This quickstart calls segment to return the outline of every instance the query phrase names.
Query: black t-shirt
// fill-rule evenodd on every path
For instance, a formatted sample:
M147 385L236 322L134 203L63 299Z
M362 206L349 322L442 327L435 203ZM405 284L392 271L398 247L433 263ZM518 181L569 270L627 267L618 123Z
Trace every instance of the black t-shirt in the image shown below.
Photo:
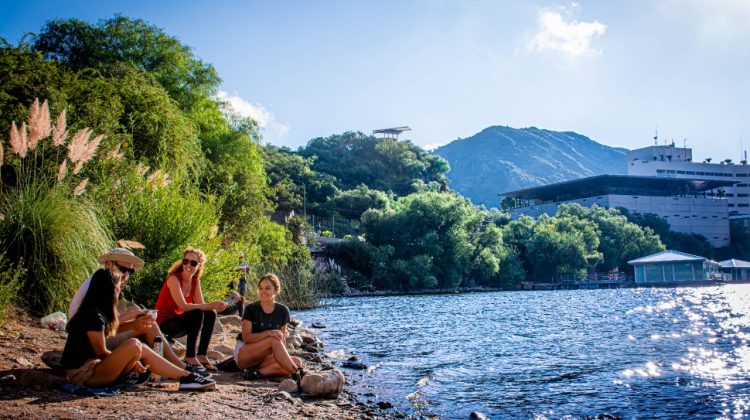
M246 306L243 313L243 320L249 320L252 324L252 333L258 333L271 330L281 330L281 327L289 323L290 317L288 308L284 305L276 302L272 313L268 314L264 312L259 300ZM239 333L237 339L242 341L242 333Z
M64 367L70 369L78 368L89 359L97 358L87 334L90 331L99 331L104 333L107 320L105 316L95 308L89 308L87 309L81 309L73 318L68 325L68 337L63 352L61 362Z

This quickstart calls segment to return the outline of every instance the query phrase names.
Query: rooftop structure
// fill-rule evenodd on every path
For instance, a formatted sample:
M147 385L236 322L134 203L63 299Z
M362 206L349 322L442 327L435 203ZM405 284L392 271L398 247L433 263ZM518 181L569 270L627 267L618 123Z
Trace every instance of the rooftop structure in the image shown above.
M562 201L606 194L634 194L648 196L663 196L682 195L705 196L704 192L721 187L733 185L734 181L719 180L682 179L648 176L606 175L600 175L591 177L508 192L499 194L503 197L518 199L535 200L539 202L545 202Z
M400 134L406 131L411 131L411 128L407 126L398 127L390 128L383 129L373 130L373 135L378 134L383 134L383 138L395 138L397 139Z
M602 175L509 192L500 194L503 198L502 204L510 213L514 219L523 214L536 218L542 214L555 215L559 205L565 203L575 203L589 208L594 204L607 208L624 208L634 214L654 214L661 217L670 224L672 229L678 232L699 234L705 237L714 248L729 245L729 228L727 200L720 197L711 196L708 192L714 189L727 187L737 182L730 180L682 179L662 177L615 175Z

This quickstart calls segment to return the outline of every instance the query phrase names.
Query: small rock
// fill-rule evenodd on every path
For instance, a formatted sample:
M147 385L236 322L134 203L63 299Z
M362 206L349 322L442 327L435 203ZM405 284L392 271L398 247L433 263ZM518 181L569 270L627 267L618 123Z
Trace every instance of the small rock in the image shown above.
M302 324L301 323L299 320L292 318L289 323L291 325L295 327L295 328Z
M342 367L351 369L360 370L364 370L368 368L366 365L360 362L351 361L347 361L342 364Z
M393 408L393 406L390 402L384 401L379 401L377 404L378 407L382 410Z
M314 328L320 329L327 328L327 325L323 323L315 322L310 325Z
M313 362L319 363L323 363L323 359L321 355L317 354L319 355L315 355L312 359Z
M271 396L273 397L281 400L285 400L294 404L298 401L287 392L285 391L278 391Z
M23 357L19 357L15 359L16 363L24 367L29 367L34 365L30 362L30 361Z
M352 362L357 362L361 360L356 356L356 355L352 355L346 360Z
M277 389L281 391L289 393L293 393L298 392L299 389L297 384L294 380L290 379L284 379L279 385Z
M487 418L483 413L479 412L472 412L469 417L472 419L481 420L487 420Z
M218 317L223 326L231 330L238 329L242 329L242 320L239 316L235 315L229 315L225 316Z
M343 389L345 382L345 378L343 374L340 370L334 369L334 370L317 373L311 373L306 375L302 380L300 385L305 396L335 398L339 396Z

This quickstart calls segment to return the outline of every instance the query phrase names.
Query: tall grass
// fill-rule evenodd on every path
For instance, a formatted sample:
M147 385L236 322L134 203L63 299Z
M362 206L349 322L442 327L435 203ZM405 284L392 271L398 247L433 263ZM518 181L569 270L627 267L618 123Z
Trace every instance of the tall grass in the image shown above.
M105 225L101 223L97 206L83 196L87 180L76 179L84 164L93 157L103 135L90 140L92 132L86 128L76 132L66 147L68 136L65 112L60 113L53 128L50 120L48 103L36 101L29 107L28 120L19 125L12 123L9 137L10 153L0 160L0 165L5 164L13 175L0 188L0 247L5 253L5 258L17 264L12 270L26 270L20 285L19 302L36 314L64 308L77 287L96 266L95 258L112 244L112 239ZM4 271L3 275L18 278L13 272ZM68 175L68 163L72 168L72 174ZM44 142L49 136L52 142Z
M0 255L0 324L8 319L10 310L17 301L17 294L26 271L18 264L14 266L8 262L4 253Z
M84 199L73 197L66 191L60 188L51 188L43 184L30 184L11 193L5 193L0 196L0 212L5 216L0 225L0 243L8 260L18 262L27 270L21 285L21 300L32 312L39 313L62 309L69 301L78 286L96 267L96 257L113 243L109 232L99 219L96 206Z

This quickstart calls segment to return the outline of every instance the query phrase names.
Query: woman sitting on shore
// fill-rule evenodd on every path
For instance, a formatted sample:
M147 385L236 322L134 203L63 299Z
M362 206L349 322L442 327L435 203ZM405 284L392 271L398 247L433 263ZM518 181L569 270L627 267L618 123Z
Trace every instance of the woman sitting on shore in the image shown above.
M210 371L217 371L207 357L207 353L218 311L223 311L228 306L222 300L205 304L200 285L200 278L206 259L205 253L198 249L187 247L183 254L183 259L172 264L168 272L168 276L160 291L156 305L158 312L157 322L164 335L172 339L187 335L185 362ZM196 344L200 333L200 340L196 353Z
M94 273L83 301L68 325L68 335L61 361L67 372L68 380L73 383L95 387L99 387L117 383L136 385L145 383L150 376L150 371L143 366L142 361L160 376L180 380L179 389L204 390L215 388L215 382L177 367L158 355L150 348L134 338L127 339L111 352L107 347L106 338L114 334L118 322L117 309L117 298L119 294L123 275L129 268L119 266L116 261L107 261L103 268Z
M288 307L275 302L275 297L280 293L281 287L278 277L273 274L266 274L258 281L258 295L260 300L245 306L242 324L242 331L238 336L238 341L235 347L234 358L240 368L254 370L262 376L291 376L299 382L304 374L301 360L288 354L285 343L286 327L290 320Z

